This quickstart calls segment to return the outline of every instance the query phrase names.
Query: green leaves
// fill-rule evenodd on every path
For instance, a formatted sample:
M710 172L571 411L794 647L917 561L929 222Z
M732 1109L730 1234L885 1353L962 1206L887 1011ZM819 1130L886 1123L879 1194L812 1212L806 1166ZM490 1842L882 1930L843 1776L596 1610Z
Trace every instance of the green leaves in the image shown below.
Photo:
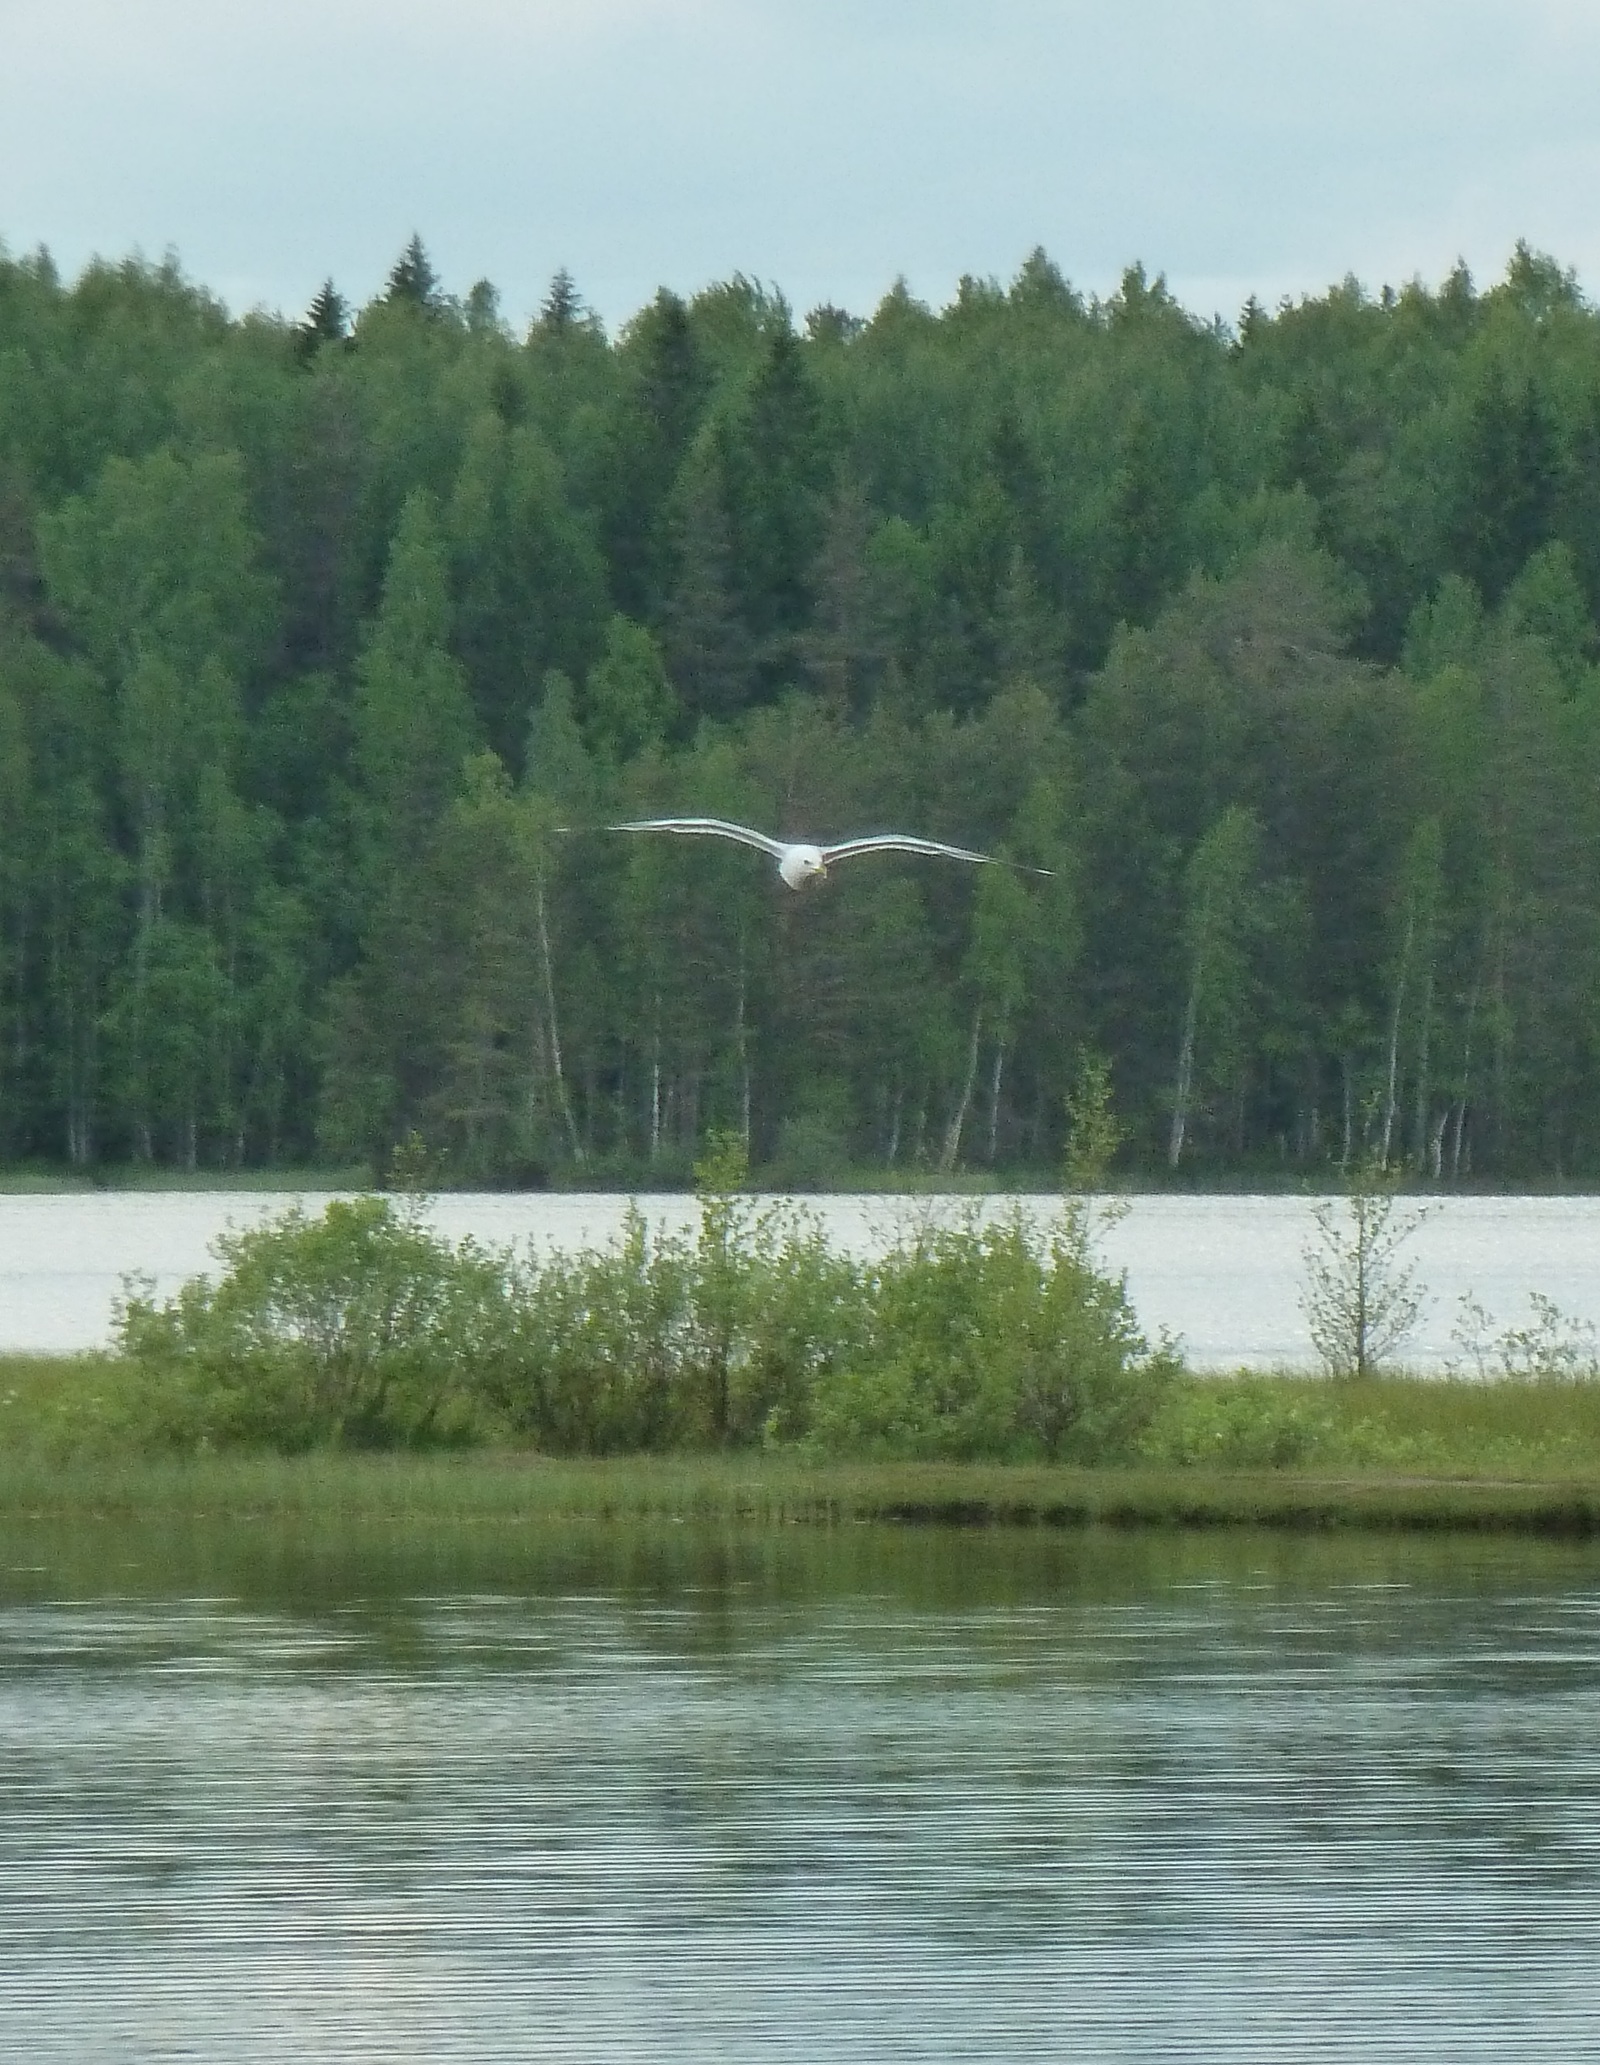
M40 543L45 576L54 601L89 656L111 677L123 676L145 655L191 676L210 666L241 682L260 669L272 631L275 600L270 582L258 565L258 544L248 515L243 466L237 453L204 452L191 458L161 450L140 461L110 457L92 490L68 500L40 523Z
M196 1278L163 1307L136 1293L124 1303L118 1331L122 1352L154 1375L178 1369L188 1375L199 1439L296 1450L314 1446L435 1445L485 1431L484 1382L514 1345L516 1331L506 1264L467 1243L453 1249L382 1198L332 1200L316 1219L297 1206L261 1227L229 1232L217 1241L221 1279Z
M260 1162L358 1150L377 1166L412 1125L487 1182L567 1167L684 1179L710 1130L733 1124L770 1175L819 1184L861 1167L1056 1169L1073 1054L1087 1044L1114 1058L1130 1167L1209 1165L1276 1181L1349 1160L1371 1095L1392 1156L1431 1180L1591 1175L1600 1165L1599 689L1600 409L1595 313L1557 262L1522 248L1485 293L1464 274L1375 297L1354 283L1228 325L1197 320L1137 267L1105 301L1078 293L1036 252L1010 284L968 277L943 311L893 288L868 323L824 308L799 330L782 295L744 276L652 302L613 341L564 275L519 338L486 281L455 295L413 237L377 298L355 312L326 284L299 325L228 313L170 263L98 262L64 282L44 254L0 261L0 1142L18 1156ZM786 905L747 854L613 852L587 827L689 809L821 836L898 824L1054 870L1053 880L867 862ZM464 768L483 749L536 804L537 836L479 784L462 812ZM1438 825L1429 894L1416 897L1415 840Z
M1039 1456L1096 1463L1130 1456L1179 1365L1167 1346L1152 1354L1137 1325L1122 1284L1095 1269L1080 1220L1069 1213L1057 1226L1036 1233L1018 1216L985 1225L975 1217L925 1230L869 1271L864 1341L853 1357L824 1375L817 1385L810 1440L825 1453L956 1458Z
M1421 1210L1403 1208L1397 1201L1394 1178L1371 1158L1354 1169L1343 1197L1319 1200L1313 1209L1314 1232L1305 1245L1302 1305L1314 1347L1330 1376L1367 1379L1388 1367L1412 1333L1426 1297L1405 1251L1423 1217Z
M623 616L614 615L607 628L603 653L587 676L584 699L588 740L599 756L616 767L663 741L676 716L676 703L656 641L647 630Z
M1113 1459L1131 1454L1177 1368L1170 1350L1148 1351L1121 1285L1095 1268L1077 1217L1035 1233L1021 1219L928 1228L868 1266L835 1252L805 1215L742 1195L742 1148L725 1137L701 1168L701 1223L695 1237L654 1230L631 1209L620 1238L601 1250L523 1258L445 1241L429 1230L421 1207L370 1197L333 1201L315 1218L301 1207L218 1240L219 1278L196 1278L164 1305L134 1287L120 1310L119 1348L146 1384L152 1437L178 1446L229 1443L275 1447L429 1445L508 1433L558 1452L604 1453L795 1444L846 1454Z
M444 554L432 499L422 490L407 498L390 552L381 602L358 667L356 753L368 795L376 811L375 830L384 849L414 850L414 841L436 820L458 783L462 763L474 742L474 724L464 671L448 650L450 607Z

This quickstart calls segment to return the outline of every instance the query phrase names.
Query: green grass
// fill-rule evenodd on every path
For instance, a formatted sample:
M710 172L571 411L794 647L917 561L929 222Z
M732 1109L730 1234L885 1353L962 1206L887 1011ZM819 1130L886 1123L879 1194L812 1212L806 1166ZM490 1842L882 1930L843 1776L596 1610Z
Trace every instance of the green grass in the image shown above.
M62 1462L16 1454L0 1460L0 1521L64 1518L332 1522L525 1523L662 1520L770 1525L884 1522L973 1525L1234 1526L1501 1530L1584 1535L1600 1534L1600 1479L1517 1483L1403 1477L1386 1471L1339 1478L1299 1472L1068 1468L978 1464L806 1464L786 1459L684 1457L566 1461L499 1451L459 1456L316 1454L298 1458L238 1454L179 1461L117 1457Z
M500 1447L447 1454L316 1452L298 1458L239 1451L176 1459L140 1454L115 1437L121 1367L113 1358L0 1357L0 1520L70 1518L372 1520L518 1524L562 1520L662 1520L832 1524L866 1521L1018 1524L1496 1529L1586 1535L1600 1533L1600 1385L1378 1380L1340 1385L1303 1377L1184 1379L1163 1425L1233 1429L1232 1440L1183 1463L1157 1459L1131 1467L1078 1469L1043 1464L810 1462L788 1453L565 1459ZM1287 1467L1242 1467L1239 1460L1262 1417L1314 1433ZM88 1442L71 1430L97 1428Z
M1177 1386L1150 1441L1152 1455L1193 1464L1274 1462L1303 1472L1408 1475L1533 1483L1572 1480L1600 1481L1600 1383L1387 1377L1342 1381L1282 1373L1263 1377L1185 1378ZM1286 1429L1275 1454L1272 1434Z

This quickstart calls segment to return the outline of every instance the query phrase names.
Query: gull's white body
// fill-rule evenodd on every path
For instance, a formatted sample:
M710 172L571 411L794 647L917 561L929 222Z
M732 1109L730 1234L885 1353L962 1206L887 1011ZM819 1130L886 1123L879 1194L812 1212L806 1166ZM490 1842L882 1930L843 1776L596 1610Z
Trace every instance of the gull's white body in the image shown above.
M807 842L785 842L733 822L711 818L685 817L625 822L610 826L609 830L627 832L665 832L683 835L718 837L753 847L776 860L779 875L788 887L798 890L808 882L825 876L832 863L864 853L894 851L948 858L976 864L997 864L993 856L914 836L889 833L868 835L825 846ZM1043 876L1050 870L1027 869Z
M778 872L790 889L800 889L807 881L826 875L827 863L823 850L813 844L793 844L785 847L778 861Z

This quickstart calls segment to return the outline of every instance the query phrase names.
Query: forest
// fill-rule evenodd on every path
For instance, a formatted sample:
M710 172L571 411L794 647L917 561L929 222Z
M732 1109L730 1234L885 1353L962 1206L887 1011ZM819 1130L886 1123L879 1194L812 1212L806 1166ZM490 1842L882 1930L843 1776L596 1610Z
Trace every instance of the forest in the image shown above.
M1559 262L1519 244L1501 282L1362 287L1201 320L1138 266L1108 299L1080 293L1041 251L1007 284L972 277L937 311L897 284L868 317L822 306L799 320L777 289L740 275L685 297L665 288L612 336L564 273L520 332L486 281L452 294L414 237L374 301L352 310L330 280L302 318L231 313L172 260L99 261L67 281L45 252L0 256L0 1163L49 1171L387 1168L399 1142L418 1142L452 1183L682 1182L708 1139L737 1134L768 1183L1059 1178L1073 1083L1108 1070L1128 1182L1321 1184L1362 1156L1428 1184L1585 1184L1600 1175L1600 315ZM796 896L747 849L606 831L619 818L693 811L821 840L897 828L1011 857L1051 876L923 859L863 858Z

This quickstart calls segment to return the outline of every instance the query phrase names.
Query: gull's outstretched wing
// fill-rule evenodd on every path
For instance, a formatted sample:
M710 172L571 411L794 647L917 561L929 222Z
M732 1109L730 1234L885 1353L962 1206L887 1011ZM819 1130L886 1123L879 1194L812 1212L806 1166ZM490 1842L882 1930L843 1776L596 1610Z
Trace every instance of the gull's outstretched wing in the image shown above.
M784 843L747 827L719 819L702 817L681 817L627 822L608 826L607 830L627 832L653 831L724 838L759 850L780 860L788 850Z
M822 848L825 863L831 866L835 861L870 852L895 851L949 858L971 863L1004 865L1041 875L1052 875L1053 871L1033 867L936 841L900 834L877 834L852 839Z

